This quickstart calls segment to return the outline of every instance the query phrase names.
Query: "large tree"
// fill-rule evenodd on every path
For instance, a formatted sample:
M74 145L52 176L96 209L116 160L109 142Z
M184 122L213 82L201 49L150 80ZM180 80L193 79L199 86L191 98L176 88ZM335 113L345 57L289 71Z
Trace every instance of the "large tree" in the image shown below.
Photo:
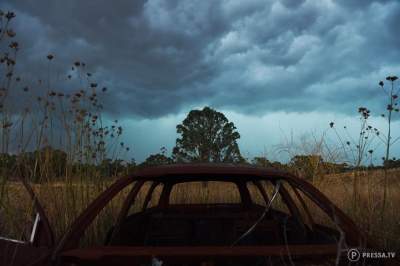
M240 134L236 130L234 124L227 119L224 114L208 107L204 107L203 110L194 110L190 111L187 117L183 120L182 124L177 125L177 133L181 135L176 141L176 145L173 151L174 158L179 162L227 162L236 163L244 161L240 153L236 140L240 138Z

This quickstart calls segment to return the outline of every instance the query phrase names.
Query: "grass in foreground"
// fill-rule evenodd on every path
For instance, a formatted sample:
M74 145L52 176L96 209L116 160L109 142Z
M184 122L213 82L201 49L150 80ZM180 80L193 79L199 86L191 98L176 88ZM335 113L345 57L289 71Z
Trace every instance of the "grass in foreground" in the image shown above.
M388 170L388 177L389 187L386 208L382 211L384 174L382 170L374 171L357 172L335 175L328 175L321 179L315 180L314 185L318 188L333 202L354 220L364 232L384 249L400 252L400 197L400 170ZM70 224L90 202L110 185L112 181L98 181L62 182L52 182L33 186L44 206L58 238L64 233ZM14 182L8 182L3 190L0 211L0 235L20 239L25 239L29 233L32 209L31 203L21 184ZM179 187L170 202L239 202L239 194L235 192L235 187L223 183L212 186L204 187L200 184L192 184ZM104 240L107 232L114 222L124 199L131 187L128 187L109 203L99 216L89 228L83 240L82 245L101 244ZM140 210L148 186L144 187L131 211L135 212ZM312 213L317 222L325 222L326 217L318 213ZM353 180L357 179L357 191L354 192ZM152 198L151 206L156 204L156 198ZM311 211L317 209L310 206ZM159 195L160 190L154 192Z

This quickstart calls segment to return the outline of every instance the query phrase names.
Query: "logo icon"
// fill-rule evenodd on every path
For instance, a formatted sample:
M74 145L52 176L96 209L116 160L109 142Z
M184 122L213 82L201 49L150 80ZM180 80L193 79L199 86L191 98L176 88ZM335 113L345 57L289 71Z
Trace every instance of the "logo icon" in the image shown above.
M349 249L347 253L348 260L352 262L356 262L359 261L361 255L359 251L357 250L359 249L351 248L353 249Z

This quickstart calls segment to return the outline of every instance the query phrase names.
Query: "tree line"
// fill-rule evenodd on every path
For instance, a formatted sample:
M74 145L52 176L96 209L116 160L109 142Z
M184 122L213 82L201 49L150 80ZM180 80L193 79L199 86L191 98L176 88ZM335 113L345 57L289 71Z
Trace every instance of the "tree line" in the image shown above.
M226 118L224 114L209 107L205 107L201 110L192 110L177 128L178 137L171 156L168 156L166 148L161 148L160 152L149 156L143 163L138 164L133 160L129 162L119 159L105 159L96 164L68 161L68 157L65 151L48 146L35 151L14 154L4 153L0 154L1 176L14 179L17 175L39 182L44 176L50 179L54 179L71 176L82 176L109 177L129 174L138 169L160 165L179 163L220 163L249 164L262 167L269 167L289 171L307 179L327 174L355 170L351 166L344 163L325 162L321 155L294 155L287 164L269 160L265 157L256 157L251 160L247 160L241 155L237 140L241 137L235 125ZM400 161L390 161L389 167L400 167Z

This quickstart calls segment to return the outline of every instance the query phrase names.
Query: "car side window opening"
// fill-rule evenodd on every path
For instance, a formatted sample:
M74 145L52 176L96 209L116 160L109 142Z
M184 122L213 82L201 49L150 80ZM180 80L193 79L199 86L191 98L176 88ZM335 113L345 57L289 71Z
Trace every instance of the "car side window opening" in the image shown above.
M277 193L276 197L272 203L271 209L278 211L287 215L291 215L290 209L289 209L287 204L283 198L282 195L281 189L280 189L278 195ZM270 199L272 194L273 194L275 188L275 184L272 182L268 180L260 180L262 181L257 181L259 182L259 186L264 190L268 200ZM264 203L269 201L264 201L263 205L267 205Z
M160 182L156 181L151 184L142 205L142 211L153 208L158 206L162 190L163 190L164 184Z
M317 199L313 199L299 187L293 184L286 183L286 188L290 197L294 203L297 207L299 217L299 221L303 224L302 230L307 232L306 238L311 241L315 243L326 243L335 244L339 241L340 233L338 230L337 232L338 226L333 219L329 216L327 212L320 207L315 201Z
M293 188L301 198L304 203L305 208L308 210L310 217L310 223L317 225L315 224L321 225L328 228L336 229L338 226L334 220L323 210L312 199L300 189L298 188ZM306 212L304 216L307 216Z
M246 183L247 187L250 194L251 200L253 204L264 206L268 203L269 199L267 192L264 187L260 181L256 180L257 181L250 181Z
M164 184L158 181L145 181L140 188L135 197L130 200L130 203L126 203L129 205L129 211L127 212L127 216L140 212L158 205L158 203Z

